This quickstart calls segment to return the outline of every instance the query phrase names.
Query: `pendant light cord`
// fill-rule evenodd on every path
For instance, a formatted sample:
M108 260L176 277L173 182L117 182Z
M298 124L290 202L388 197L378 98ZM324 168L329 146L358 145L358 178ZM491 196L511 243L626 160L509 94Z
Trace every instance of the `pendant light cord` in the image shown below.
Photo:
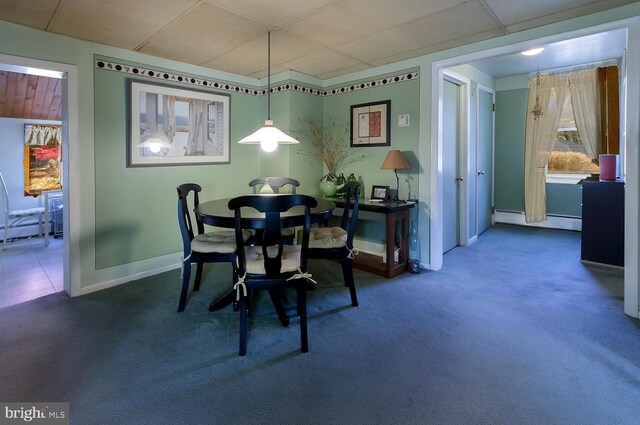
M269 30L268 35L268 120L271 120L271 81L270 74L271 54L271 38L270 34L271 32Z

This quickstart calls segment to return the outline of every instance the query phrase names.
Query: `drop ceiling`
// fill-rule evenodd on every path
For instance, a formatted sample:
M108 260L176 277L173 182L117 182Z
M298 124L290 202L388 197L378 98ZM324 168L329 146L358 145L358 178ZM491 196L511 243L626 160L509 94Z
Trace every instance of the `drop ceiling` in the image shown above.
M588 64L595 64L612 61L618 62L622 59L626 45L626 30L620 29L561 41L553 43L538 45L534 47L545 47L540 54L533 56L525 56L518 52L470 62L470 65L496 78L504 77L540 71L554 70Z
M0 19L54 33L251 77L262 78L267 74L267 32L272 31L272 73L293 70L320 78L328 78L438 51L636 2L629 0L363 0L141 0L127 2L120 0L0 0Z

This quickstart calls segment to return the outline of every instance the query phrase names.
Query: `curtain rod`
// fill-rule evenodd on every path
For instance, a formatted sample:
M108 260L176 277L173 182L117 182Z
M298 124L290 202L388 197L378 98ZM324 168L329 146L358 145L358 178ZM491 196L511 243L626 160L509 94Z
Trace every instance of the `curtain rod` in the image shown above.
M569 73L592 68L609 66L614 65L620 65L620 59L611 59L609 60L601 61L578 65L566 67L544 70L529 73L529 79L534 78L537 74L544 75L555 75Z

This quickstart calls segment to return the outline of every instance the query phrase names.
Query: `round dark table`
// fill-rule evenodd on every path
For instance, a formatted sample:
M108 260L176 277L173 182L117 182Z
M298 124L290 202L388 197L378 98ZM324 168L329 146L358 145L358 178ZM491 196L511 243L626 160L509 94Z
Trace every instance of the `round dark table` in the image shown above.
M234 228L234 211L228 208L228 203L232 198L225 198L201 203L194 209L195 213L202 222L209 225L226 228ZM318 205L310 210L311 223L318 223L328 220L336 206L334 202L321 198L316 198ZM260 229L264 228L264 214L252 208L242 208L242 227L246 229ZM292 227L299 226L304 224L304 207L300 206L293 208L286 212L281 213L282 227ZM252 196L288 196L283 194L267 195L249 195Z
M234 198L225 198L201 203L194 209L195 213L202 222L209 225L226 228L235 228L234 211L228 208L228 201ZM332 211L336 206L334 202L320 198L316 198L318 203L316 207L311 209L310 213L311 217L311 223L319 223L327 220L332 216ZM242 208L242 227L246 229L264 229L264 214L252 208ZM292 227L304 225L304 207L300 206L289 209L291 210L281 213L282 227ZM213 300L209 306L209 311L215 311L225 307L235 300L235 291L231 289L221 297ZM275 195L249 195L252 196L287 196L285 195L273 194Z

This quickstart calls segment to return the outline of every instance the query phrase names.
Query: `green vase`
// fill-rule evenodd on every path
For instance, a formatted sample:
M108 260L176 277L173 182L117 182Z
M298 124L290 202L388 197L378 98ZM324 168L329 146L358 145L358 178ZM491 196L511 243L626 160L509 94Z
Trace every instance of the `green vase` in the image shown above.
M320 188L323 193L326 197L335 197L337 190L337 186L335 182L330 181L326 181L324 182L320 182Z

